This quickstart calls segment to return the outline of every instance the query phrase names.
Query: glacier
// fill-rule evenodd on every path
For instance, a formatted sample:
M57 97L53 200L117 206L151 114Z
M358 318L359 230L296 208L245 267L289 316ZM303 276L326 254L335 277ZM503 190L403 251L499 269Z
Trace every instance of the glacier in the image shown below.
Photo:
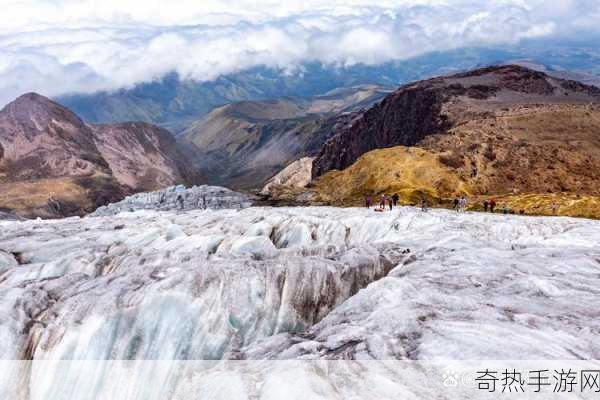
M238 209L250 207L255 202L256 198L248 194L233 191L225 187L204 185L194 186L188 188L183 185L178 185L151 192L142 192L131 195L118 202L99 207L90 216L110 216L125 212L131 212L140 210L161 211L169 211L205 209Z
M293 208L250 207L241 209L168 211L142 210L103 216L46 221L0 221L0 360L8 362L0 380L0 394L28 387L28 398L97 398L100 391L110 398L152 398L142 392L119 397L105 385L88 397L76 390L89 388L84 379L64 376L63 362L80 363L65 369L76 376L78 371L103 360L169 370L201 359L243 363L264 360L319 362L325 360L393 361L494 360L591 360L600 358L600 222L584 219L499 215L432 210L425 213L407 206L380 214L368 209L319 207ZM78 381L66 395L61 384ZM228 398L248 398L245 392Z

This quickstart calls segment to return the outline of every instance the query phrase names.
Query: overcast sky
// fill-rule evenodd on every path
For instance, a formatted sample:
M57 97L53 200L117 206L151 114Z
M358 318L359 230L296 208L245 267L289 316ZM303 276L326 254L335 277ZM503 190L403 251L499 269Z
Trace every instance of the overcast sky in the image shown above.
M394 59L403 59L434 50L444 50L467 46L486 46L517 43L528 38L560 38L596 34L600 32L600 0L380 0L376 2L360 0L249 1L245 0L181 0L170 2L158 0L0 0L2 19L0 26L0 106L27 91L37 91L50 96L76 91L89 92L101 89L115 89L158 78L174 70L187 78L210 81L219 75L259 65L280 68L291 73L301 62L318 61L338 66L351 65L357 63L376 64Z

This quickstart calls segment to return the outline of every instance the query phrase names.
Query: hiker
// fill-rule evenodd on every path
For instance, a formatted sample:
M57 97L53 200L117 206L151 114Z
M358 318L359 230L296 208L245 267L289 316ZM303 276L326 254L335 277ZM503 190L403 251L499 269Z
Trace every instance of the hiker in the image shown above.
M366 195L365 198L365 204L366 208L370 209L370 208L372 204L372 196L370 195Z
M459 203L460 212L462 212L464 213L466 209L467 201L464 195L460 198Z
M388 196L388 203L390 211L394 210L393 209L393 201L392 196Z
M489 201L489 206L491 214L492 213L494 213L494 209L496 205L496 203L494 199L492 197Z
M554 201L551 205L551 211L552 215L556 215L557 214L558 206Z
M471 173L471 177L474 178L477 176L478 172L477 166L474 163L472 166Z
M394 193L394 195L392 197L394 207L396 207L398 203L400 198L398 194L396 193Z
M427 212L428 210L428 205L426 200L424 199L422 199L421 202L421 208L422 212Z
M484 200L483 204L484 208L484 212L487 212L488 211L489 203L487 199L485 200Z
M457 211L458 213L459 211L459 199L457 198L456 197L453 201L453 209Z
M379 207L381 210L385 209L386 199L386 198L385 194L382 194L380 198Z
M176 199L179 206L179 209L183 210L184 206L184 200L182 195L180 194L178 194L177 199Z

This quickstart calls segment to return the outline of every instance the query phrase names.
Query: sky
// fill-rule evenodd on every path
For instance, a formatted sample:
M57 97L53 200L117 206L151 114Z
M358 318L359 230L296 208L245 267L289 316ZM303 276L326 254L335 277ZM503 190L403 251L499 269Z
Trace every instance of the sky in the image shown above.
M1 0L2 20L0 27L0 106L25 92L34 91L50 96L76 92L90 92L131 87L137 83L151 81L174 71L185 78L207 81L222 75L261 65L280 69L285 73L294 73L302 63L315 61L337 67L362 63L370 65L413 57L431 51L441 51L464 47L510 45L529 39L555 39L592 37L600 33L600 0L380 0L376 2L361 0L250 1L246 0L182 0L170 2L158 0Z

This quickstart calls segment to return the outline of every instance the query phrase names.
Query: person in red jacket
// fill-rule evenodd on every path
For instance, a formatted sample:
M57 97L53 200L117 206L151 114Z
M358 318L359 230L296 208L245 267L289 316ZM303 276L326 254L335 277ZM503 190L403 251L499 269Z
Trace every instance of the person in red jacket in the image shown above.
M492 213L494 213L494 209L496 205L496 203L494 199L492 197L488 202L491 214Z

